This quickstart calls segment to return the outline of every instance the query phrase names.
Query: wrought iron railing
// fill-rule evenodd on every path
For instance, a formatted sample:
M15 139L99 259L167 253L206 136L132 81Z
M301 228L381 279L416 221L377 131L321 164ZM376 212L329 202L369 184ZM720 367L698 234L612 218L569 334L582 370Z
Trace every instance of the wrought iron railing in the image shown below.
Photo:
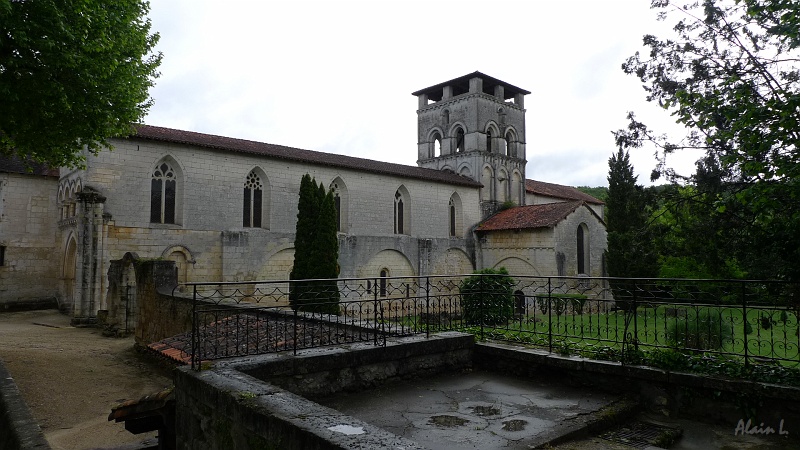
M800 326L800 285L769 281L593 278L587 277L513 277L502 283L499 275L455 275L445 276L366 278L356 279L211 283L187 283L193 297L191 356L193 368L207 360L360 342L384 345L387 337L455 330L473 333L481 339L501 340L544 348L551 352L630 362L639 360L640 353L657 349L740 358L744 364L800 365Z

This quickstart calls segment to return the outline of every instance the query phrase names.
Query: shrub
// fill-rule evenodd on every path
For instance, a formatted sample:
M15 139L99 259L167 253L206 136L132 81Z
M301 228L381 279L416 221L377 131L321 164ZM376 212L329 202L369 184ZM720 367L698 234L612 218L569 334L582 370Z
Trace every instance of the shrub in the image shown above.
M514 298L512 289L515 283L504 267L497 270L487 268L473 273L478 276L471 276L462 281L460 287L463 318L467 324L479 324L494 325L504 323L513 317L514 309Z
M667 340L673 347L700 350L718 350L731 340L733 333L733 326L729 321L723 320L721 316L711 313L707 310L702 310L695 316L688 315L670 322L667 328Z

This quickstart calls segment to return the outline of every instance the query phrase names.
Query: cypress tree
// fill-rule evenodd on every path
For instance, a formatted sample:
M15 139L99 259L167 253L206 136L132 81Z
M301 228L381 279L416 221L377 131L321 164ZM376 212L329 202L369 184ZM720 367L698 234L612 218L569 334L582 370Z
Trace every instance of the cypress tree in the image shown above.
M295 240L295 255L293 268L289 280L334 279L338 277L338 241L336 233L336 212L332 193L326 193L323 184L318 185L307 173L301 180ZM294 309L338 314L339 293L336 281L328 280L311 282L298 281L290 283L290 303Z
M636 184L637 178L634 174L629 158L629 154L621 149L609 159L608 196L606 203L607 237L608 248L606 254L608 276L626 278L653 278L657 272L657 258L651 240L648 225L647 204L643 188ZM620 301L630 297L631 284L619 281L611 282L618 305L624 308L628 305Z

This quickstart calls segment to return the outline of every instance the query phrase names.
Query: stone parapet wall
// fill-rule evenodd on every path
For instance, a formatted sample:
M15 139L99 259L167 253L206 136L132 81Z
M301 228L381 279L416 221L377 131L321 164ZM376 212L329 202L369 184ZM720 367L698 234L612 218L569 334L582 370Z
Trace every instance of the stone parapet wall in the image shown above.
M0 449L9 450L26 450L30 449L47 450L51 448L45 439L38 424L32 416L28 407L25 403L17 386L1 360L0 362Z
M800 388L747 380L733 379L688 373L668 371L651 367L624 365L618 362L603 361L552 354L544 350L525 348L496 343L477 343L474 349L474 363L476 368L498 371L503 373L540 378L547 375L554 376L563 382L569 382L605 390L633 393L639 397L642 406L653 413L671 417L691 418L730 426L732 434L740 419L775 425L782 420L787 424L800 424Z
M177 449L184 450L241 449L348 449L353 448L422 450L418 444L314 402L303 396L325 395L345 390L359 390L406 377L417 377L439 372L463 370L470 367L474 338L470 335L450 332L438 334L429 339L421 337L390 339L385 347L366 344L300 351L296 356L287 353L264 355L216 363L212 369L196 372L187 367L180 368L175 374Z

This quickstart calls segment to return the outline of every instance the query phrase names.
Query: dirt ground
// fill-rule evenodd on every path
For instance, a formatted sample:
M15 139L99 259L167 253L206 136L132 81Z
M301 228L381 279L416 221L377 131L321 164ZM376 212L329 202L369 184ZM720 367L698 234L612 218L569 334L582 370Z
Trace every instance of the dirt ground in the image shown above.
M133 338L117 338L103 337L99 328L71 328L69 318L55 310L0 313L0 357L4 362L45 435L54 450L69 450L107 448L154 438L157 433L134 435L125 430L124 425L107 421L112 406L127 399L137 399L168 387L172 384L169 370L135 351Z

